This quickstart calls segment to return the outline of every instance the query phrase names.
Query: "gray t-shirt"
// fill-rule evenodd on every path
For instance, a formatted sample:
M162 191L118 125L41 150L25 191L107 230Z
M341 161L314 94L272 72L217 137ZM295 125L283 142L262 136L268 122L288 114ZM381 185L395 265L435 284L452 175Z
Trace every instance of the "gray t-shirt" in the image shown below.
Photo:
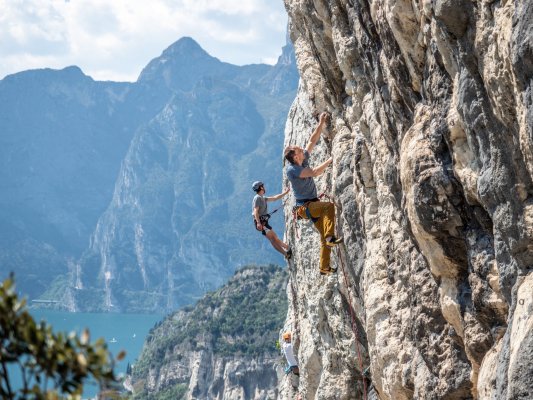
M304 152L304 160L301 166L296 164L290 164L286 168L286 174L291 184L296 200L296 204L299 205L303 204L307 200L317 198L317 190L313 177L299 178L299 177L303 169L309 167L309 153L306 149Z
M252 207L252 216L256 207L259 207L259 216L262 216L267 214L268 213L267 204L267 200L262 196L258 194L253 198Z

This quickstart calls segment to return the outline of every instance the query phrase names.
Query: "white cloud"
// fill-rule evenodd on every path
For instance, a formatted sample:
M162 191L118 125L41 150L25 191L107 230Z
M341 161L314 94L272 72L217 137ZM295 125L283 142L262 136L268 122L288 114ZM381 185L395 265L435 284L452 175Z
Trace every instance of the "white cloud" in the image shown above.
M34 68L62 68L69 65L77 65L87 74L98 80L135 80L144 66L175 41L184 36L191 36L210 54L224 61L240 65L263 62L273 63L281 53L281 48L285 43L285 34L287 19L282 0L92 0L0 0L0 58L0 80L7 74Z

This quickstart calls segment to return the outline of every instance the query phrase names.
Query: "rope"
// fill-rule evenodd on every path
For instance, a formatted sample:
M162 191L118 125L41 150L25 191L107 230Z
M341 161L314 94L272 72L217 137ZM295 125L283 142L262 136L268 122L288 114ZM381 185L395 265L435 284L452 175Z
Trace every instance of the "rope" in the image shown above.
M277 208L269 213L265 214L265 216L268 216L269 219L272 215L273 214L277 212L279 210L284 207L284 204L283 204Z
M292 276L290 276L289 279L291 289L291 293L294 300L293 309L293 313L294 317L291 319L294 321L294 332L296 332L299 334L298 319L296 318L298 301L295 289L294 288ZM291 322L291 330L292 328L292 324L293 322Z
M346 274L346 270L342 256L338 246L335 253L341 265L341 269L344 277L344 282L348 292L348 301L350 310L351 324L352 330L354 334L357 353L359 365L359 368L363 382L363 396L364 400L367 400L367 385L366 380L364 376L363 365L362 357L359 342L360 335L355 321L356 317L351 298L351 288L348 283L348 279ZM320 197L324 196L332 203L336 209L335 203L325 192L320 195Z
M359 342L360 335L355 321L356 317L351 298L351 290L346 273L346 269L340 251L337 246L337 249L335 253L340 263L344 279L344 283L347 289L348 293L348 300L350 311L351 323L351 327L354 334L357 353L360 373L361 373L361 378L363 381L363 396L364 400L367 400L367 383L364 374L362 357ZM296 233L297 240L299 236L297 225L296 211L293 211L294 224ZM317 197L320 199L324 197L329 201L335 205L330 196L324 192ZM292 287L292 281L291 284Z
M348 299L349 303L351 320L352 330L354 334L359 364L359 370L360 370L363 382L363 396L364 400L367 400L367 385L365 377L363 375L363 365L360 347L359 344L359 331L355 322L355 312L352 304L350 292L350 286L348 285L348 281L343 260L340 254L340 250L337 249L336 254L340 262L343 274L345 285L348 291Z
M354 334L360 374L363 381L363 399L367 400L367 381L364 375L366 370L363 370L363 362L361 353L359 337L360 337L356 322L355 311L352 304L351 295L351 290L346 273L346 269L339 249L335 253L340 263L344 279L344 283L347 289L348 295L348 301L350 310L351 324L352 330ZM297 214L296 209L293 209L293 217L294 227L296 234L296 238L300 239L297 222ZM328 196L324 190L318 197L318 199L325 197L336 207L334 202L329 195ZM329 147L326 141L326 145L331 154L332 148L332 142ZM331 182L331 172L328 172L330 179L327 179L327 182ZM291 289L294 291L292 287L292 281L291 284ZM320 68L322 66L319 61Z
M322 197L326 197L329 201L330 202L334 204L334 203L329 195L326 194L326 192L322 192L318 197L320 200Z
M296 237L299 241L300 237L297 222L297 211L295 210L293 210L293 225L296 233Z
M366 380L363 375L363 365L360 347L359 344L359 332L357 326L355 322L355 313L354 309L352 305L351 296L351 292L346 273L343 259L341 255L340 251L337 246L336 255L341 265L341 269L343 273L344 281L346 287L348 291L348 300L350 309L350 313L352 330L354 334L359 364L359 368L362 376L364 389L363 394L364 399L367 400L367 389ZM334 201L331 198L326 192L322 192L318 198L326 197L329 202L333 203L335 208L336 208Z

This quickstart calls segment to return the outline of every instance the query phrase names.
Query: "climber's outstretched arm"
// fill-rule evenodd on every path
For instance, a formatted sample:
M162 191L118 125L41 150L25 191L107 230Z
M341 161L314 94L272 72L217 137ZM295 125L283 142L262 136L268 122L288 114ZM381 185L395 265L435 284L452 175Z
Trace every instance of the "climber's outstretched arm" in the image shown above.
M301 172L299 176L299 178L317 177L318 176L322 174L327 167L328 165L332 163L332 158L330 158L323 163L315 168L304 168Z
M328 113L324 112L320 115L320 117L319 122L312 135L311 136L309 141L306 147L306 149L310 154L312 151L319 139L328 117Z
M289 193L290 189L291 188L287 188L285 191L279 194L272 196L266 197L264 198L268 201L267 202L277 201L276 200L280 199Z

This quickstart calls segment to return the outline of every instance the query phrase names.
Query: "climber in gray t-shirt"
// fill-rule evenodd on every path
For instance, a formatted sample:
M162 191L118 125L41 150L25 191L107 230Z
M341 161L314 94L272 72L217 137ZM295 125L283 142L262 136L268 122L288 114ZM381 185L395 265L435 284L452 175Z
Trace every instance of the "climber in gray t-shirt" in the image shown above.
M292 186L296 200L297 214L302 218L312 220L321 237L320 268L320 274L325 275L336 272L336 269L330 266L330 255L332 247L342 242L342 238L335 237L335 211L334 204L330 202L323 202L318 200L316 186L313 178L321 175L332 162L331 157L315 168L309 168L309 157L320 137L328 116L327 112L320 115L319 123L313 132L309 140L305 149L298 146L289 146L284 149L284 156L289 163L286 169L286 175Z
M301 165L295 164L290 164L286 169L286 173L292 187L295 197L297 205L303 205L307 201L314 199L317 199L317 189L314 180L311 176L302 178L302 171L309 167L309 151L304 150L304 158Z
M268 213L267 201L266 198L258 194L256 194L253 199L252 206L252 210L256 209L257 208L260 216L265 215Z
M256 228L259 231L268 239L274 248L288 259L293 255L289 245L280 240L268 222L269 216L268 211L267 202L274 201L280 199L289 193L289 189L278 195L268 197L264 196L266 190L263 182L257 181L252 184L252 189L256 194L252 202L252 211L253 221Z

